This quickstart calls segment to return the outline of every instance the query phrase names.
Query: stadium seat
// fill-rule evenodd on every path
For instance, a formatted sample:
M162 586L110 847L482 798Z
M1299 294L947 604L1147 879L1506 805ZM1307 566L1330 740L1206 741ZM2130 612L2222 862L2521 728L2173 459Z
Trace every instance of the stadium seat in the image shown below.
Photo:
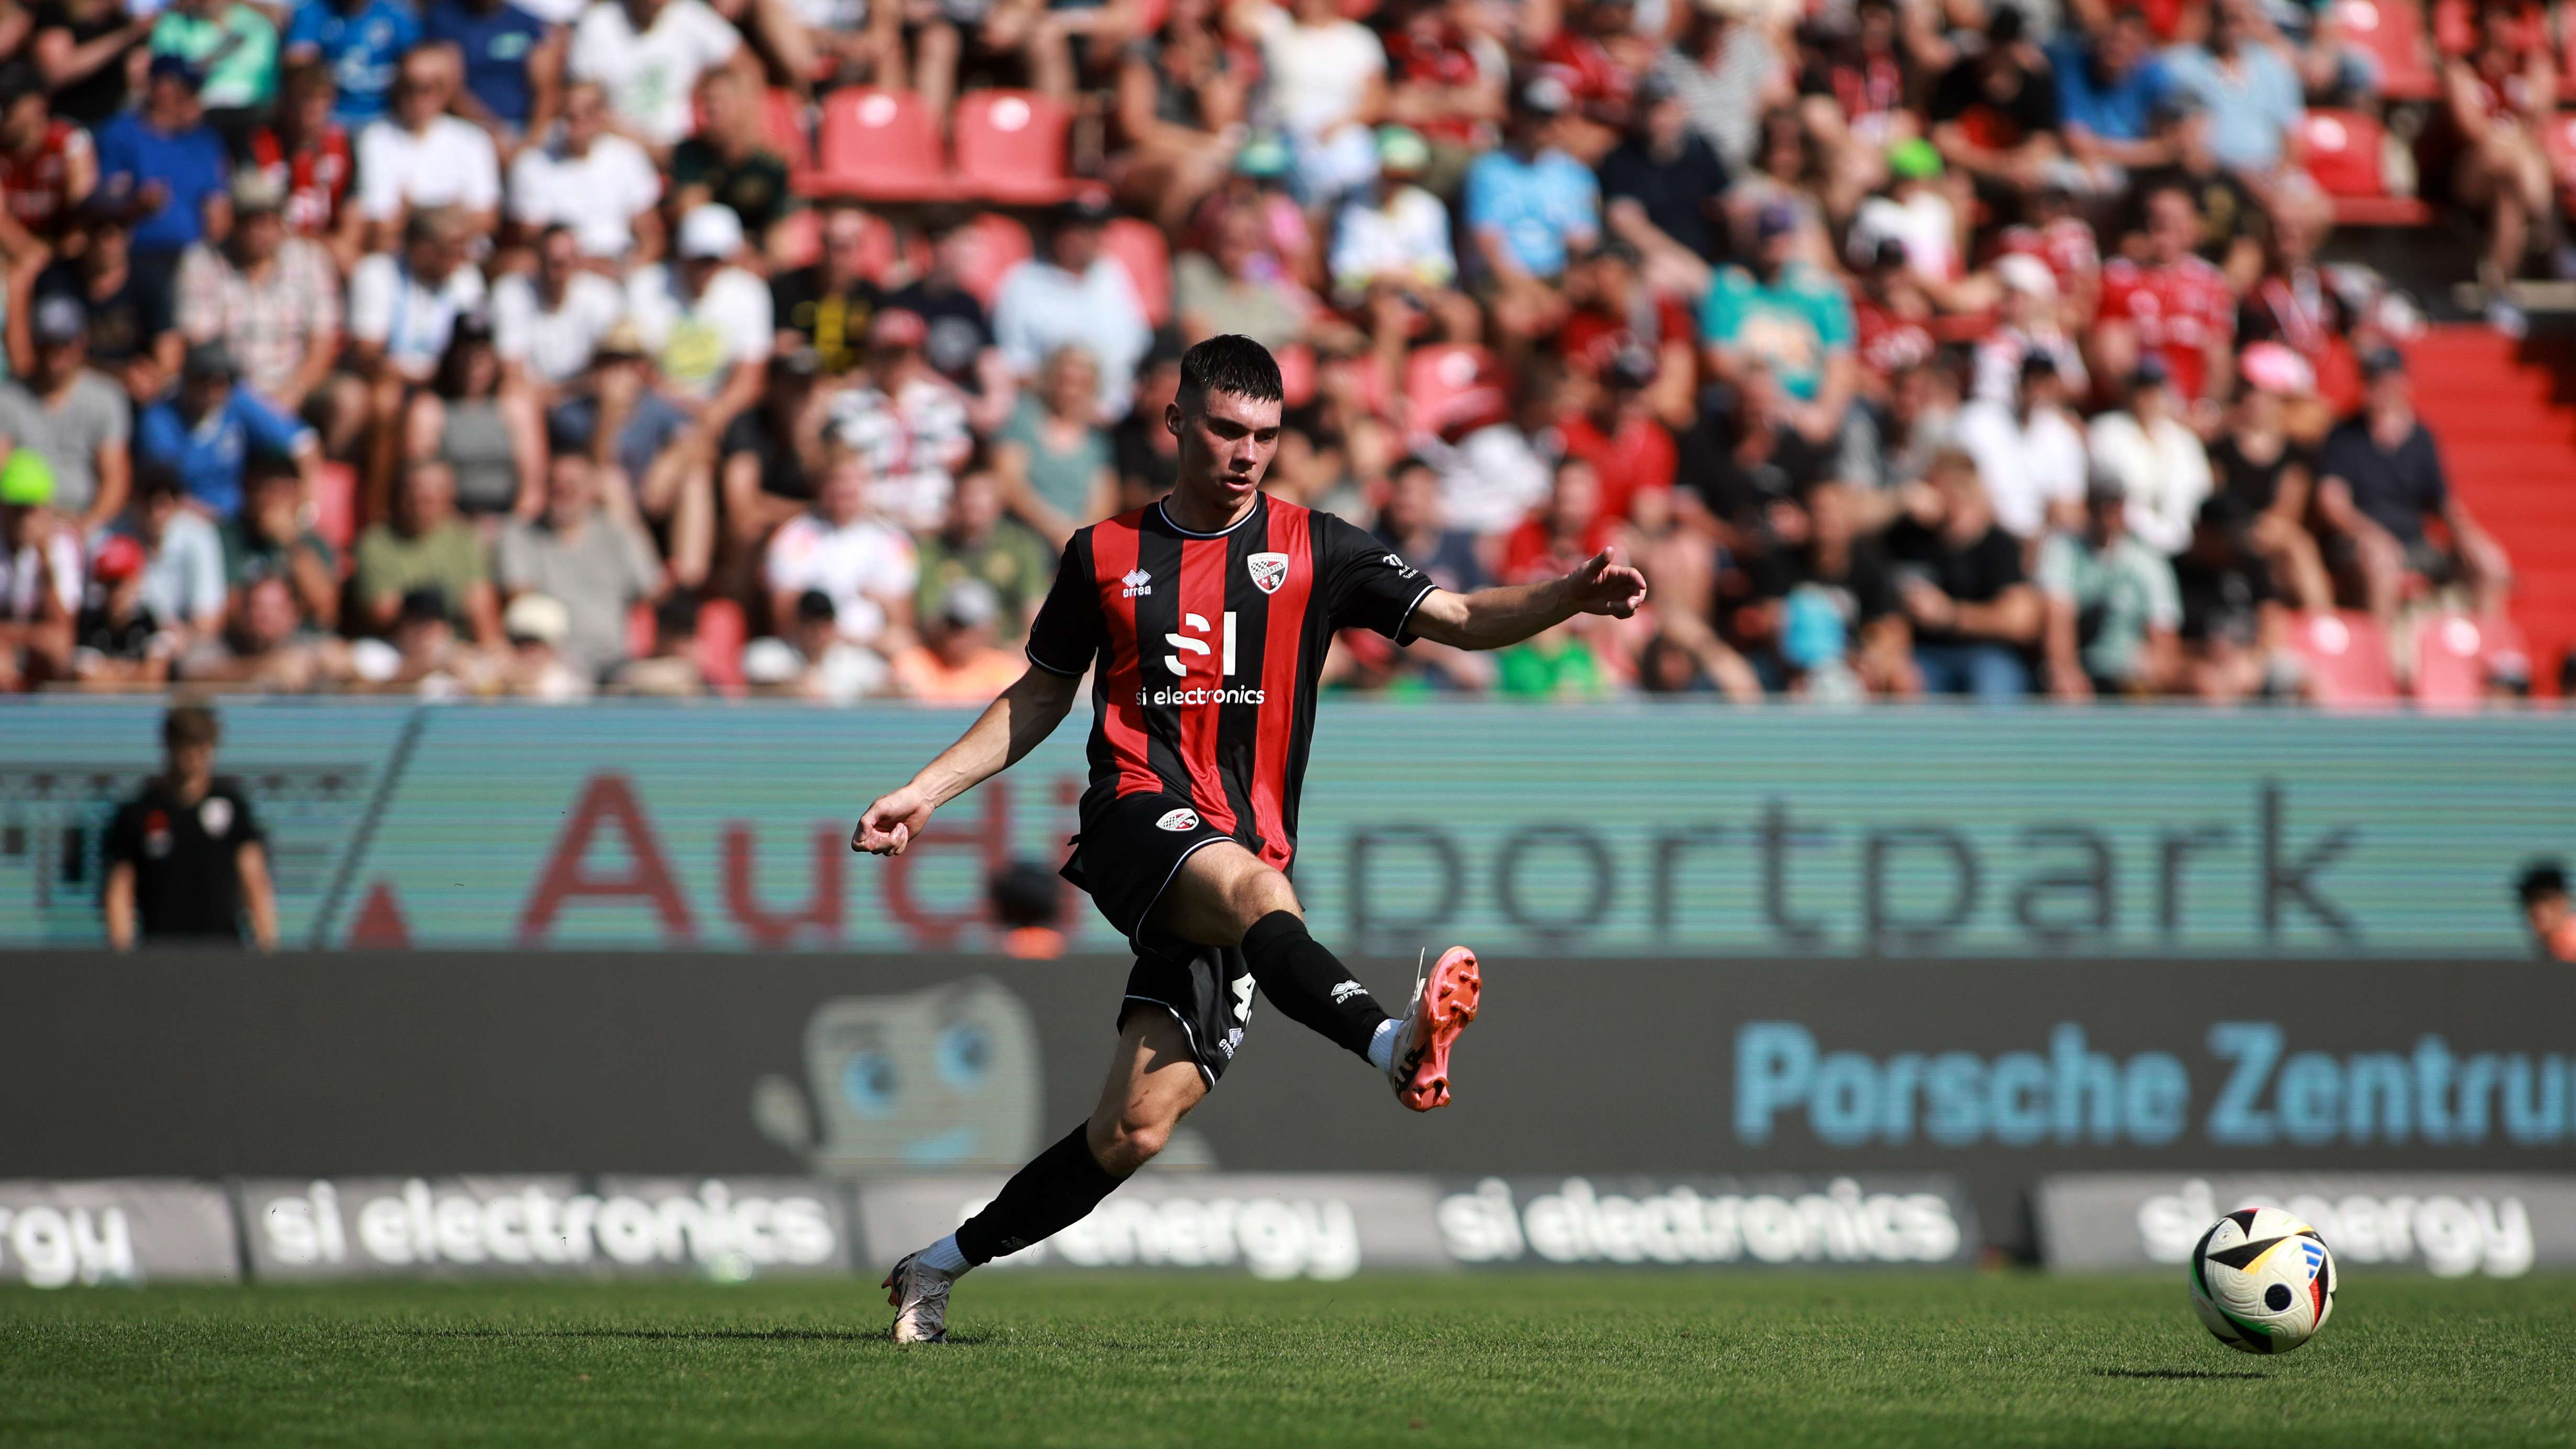
M701 604L698 623L696 659L703 676L723 694L736 697L746 692L747 684L742 668L742 655L748 639L747 619L741 605L730 598L709 598Z
M2417 101L2434 99L2441 93L2441 80L2429 57L2426 20L2417 0L2337 0L2335 11L2352 43L2375 59L2381 71L2381 94L2393 100Z
M794 188L802 195L898 201L939 200L954 194L944 164L937 119L913 92L854 86L833 92L824 103L819 131L819 153L816 168L793 176Z
M803 104L793 92L780 88L772 88L767 92L766 135L792 172L811 169L813 165L813 146L807 130Z
M2473 709L2483 704L2487 680L2496 662L2523 654L2522 634L2509 616L2477 617L2453 613L2425 619L2417 628L2415 642L2414 694L2419 704L2428 709L2451 711Z
M2306 112L2302 127L2310 175L2332 200L2338 223L2366 226L2414 226L2430 221L2432 210L2418 198L2391 195L2386 185L2384 163L2385 131L2376 119L2357 110L2316 109Z
M1290 408L1302 407L1313 398L1317 383L1317 360L1311 347L1299 341L1282 346L1275 354L1282 375L1284 403Z
M309 501L312 527L342 558L345 565L356 534L357 476L354 466L341 463L324 463L320 469L314 495Z
M2386 705L2398 696L2388 644L2377 624L2368 614L2355 611L2318 611L2299 615L2292 624L2291 645L2306 665L2313 699L2327 708Z
M1002 282L1010 270L1035 253L1027 230L1020 222L999 213L985 213L975 218L961 247L960 285L988 309L992 306Z
M821 235L820 214L814 207L799 208L776 224L783 254L778 259L778 264L785 268L798 268L816 263L821 255Z
M748 690L742 667L742 655L748 640L748 620L741 606L736 601L719 597L705 600L700 605L695 659L703 676L723 694L737 697ZM630 657L640 659L652 656L656 642L655 609L651 602L638 602L630 608L626 623L626 648Z
M963 193L983 200L1012 205L1047 205L1064 200L1082 184L1067 177L1067 143L1073 114L1062 103L1033 91L995 89L969 92L959 97L954 114L956 185Z
M1419 348L1408 358L1405 385L1410 431L1417 436L1455 436L1467 430L1509 416L1510 400L1501 363L1490 351L1472 344L1448 343Z
M1136 218L1120 217L1111 220L1102 232L1103 249L1126 269L1151 324L1158 328L1170 321L1172 310L1173 275L1169 251L1161 231L1150 223Z

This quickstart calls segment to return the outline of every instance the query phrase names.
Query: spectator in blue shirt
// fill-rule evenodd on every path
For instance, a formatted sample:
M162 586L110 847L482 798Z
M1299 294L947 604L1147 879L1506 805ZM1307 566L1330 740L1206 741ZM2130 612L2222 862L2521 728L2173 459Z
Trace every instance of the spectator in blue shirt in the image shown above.
M2170 84L2162 63L2152 54L2153 34L2143 10L2131 4L2115 9L2098 39L2089 42L2072 29L2060 31L2045 47L2055 74L2063 137L2075 158L2089 168L2117 167L2133 171L2171 163L2171 148L2154 136L2154 113Z
M231 518L241 510L245 469L255 454L280 456L293 462L310 496L317 483L322 450L315 432L236 384L238 370L228 350L220 342L200 344L187 351L178 393L144 410L136 431L135 450L140 460L161 464L178 473L190 500L219 518Z
M145 103L140 110L123 114L102 129L96 141L100 195L122 205L134 219L130 239L135 267L174 273L179 254L210 232L228 230L229 161L219 135L204 122L199 93L201 74L191 62L166 53L151 59Z
M1464 179L1464 211L1477 251L1493 289L1496 325L1522 336L1540 336L1562 319L1564 303L1550 283L1563 275L1571 253L1588 248L1599 237L1601 206L1597 181L1588 169L1552 144L1571 97L1566 85L1552 75L1542 75L1526 84L1511 114L1503 148L1477 157Z
M424 40L456 46L464 60L464 90L453 102L457 113L493 132L496 143L507 150L521 140L542 135L556 111L566 42L563 34L509 0L433 0L424 17Z
M289 65L315 59L329 67L339 88L335 119L353 131L388 114L398 60L422 41L422 26L412 10L397 0L301 0L288 20L284 51Z
M2175 87L2195 93L2210 115L2210 148L2222 165L2251 178L2267 178L2277 171L2290 151L2304 113L2302 82L2289 64L2257 39L2243 0L2224 0L2212 7L2206 40L2201 46L2181 45L2166 51L2162 61Z

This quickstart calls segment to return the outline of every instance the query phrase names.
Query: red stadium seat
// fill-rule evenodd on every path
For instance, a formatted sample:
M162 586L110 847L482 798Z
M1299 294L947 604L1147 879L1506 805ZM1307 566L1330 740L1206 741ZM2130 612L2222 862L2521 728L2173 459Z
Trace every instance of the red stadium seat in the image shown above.
M2395 679L2387 639L2370 615L2356 611L2318 612L2299 615L2292 625L2291 645L2307 666L2313 700L2327 708L2384 705L2396 699Z
M2337 222L2367 226L2413 226L2430 221L2431 209L2418 198L2390 195L2386 184L2384 166L2385 131L2376 119L2359 111L2320 109L2307 111L2302 126L2310 175L2333 201Z
M726 598L713 598L700 604L695 660L706 679L727 695L741 695L748 687L742 668L742 655L748 640L748 620L740 604ZM626 642L628 655L639 660L653 655L658 637L653 603L639 602L632 606L627 617Z
M780 88L771 88L766 95L766 136L793 173L813 167L813 146L807 130L804 105L793 92Z
M957 185L965 194L1006 205L1047 205L1066 199L1082 184L1067 177L1067 144L1073 114L1061 103L1034 91L996 89L970 92L960 96L953 118Z
M1313 398L1317 383L1317 359L1311 347L1301 342L1289 344L1279 349L1275 355L1282 375L1284 402L1290 409L1302 407Z
M1016 220L998 213L984 213L973 220L966 236L960 239L959 284L989 310L1003 281L1010 270L1035 253L1027 229Z
M320 469L314 495L310 500L312 528L341 556L345 569L356 532L357 482L356 470L349 464L325 463Z
M2381 69L2381 94L2396 100L2430 100L2440 95L2443 86L2430 58L2425 17L2417 0L2337 0L2335 14L2354 45L2370 54Z
M2501 660L2523 656L2523 636L2509 616L2472 617L2464 614L2445 614L2424 620L2417 628L2414 693L2422 708L2450 711L2478 708L2484 701L2486 684L2494 665Z
M776 224L783 254L777 261L784 268L799 268L815 263L821 257L821 213L814 208L806 207L797 210Z
M1452 343L1419 348L1408 358L1405 382L1410 431L1417 436L1455 436L1509 416L1510 397L1502 364L1491 352L1477 345Z
M817 168L795 176L794 185L799 194L885 200L937 200L954 194L944 164L937 119L913 92L854 86L833 92L822 107Z
M740 695L748 688L742 668L742 655L748 639L747 619L741 606L733 600L719 597L703 601L699 613L696 658L702 675L722 693Z
M1150 223L1136 218L1113 218L1103 230L1103 250L1125 267L1151 324L1159 328L1171 319L1173 280L1169 251L1161 231Z

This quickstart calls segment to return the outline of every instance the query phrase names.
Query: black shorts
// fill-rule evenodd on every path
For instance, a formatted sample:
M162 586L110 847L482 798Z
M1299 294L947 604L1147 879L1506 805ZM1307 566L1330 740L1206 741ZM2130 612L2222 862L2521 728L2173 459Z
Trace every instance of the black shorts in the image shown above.
M1161 1008L1181 1025L1203 1077L1212 1088L1240 1046L1251 1012L1254 984L1240 949L1187 942L1149 923L1153 912L1189 854L1231 836L1207 823L1185 800L1158 792L1120 797L1084 812L1083 829L1061 874L1091 895L1102 914L1126 936L1137 957L1118 1014L1121 1026L1131 1010Z

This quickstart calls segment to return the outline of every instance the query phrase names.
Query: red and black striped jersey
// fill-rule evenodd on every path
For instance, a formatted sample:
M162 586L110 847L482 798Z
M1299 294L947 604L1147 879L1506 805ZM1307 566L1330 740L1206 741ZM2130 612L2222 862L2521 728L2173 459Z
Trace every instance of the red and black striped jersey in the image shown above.
M1264 495L1234 527L1210 535L1182 529L1157 504L1080 530L1069 541L1055 582L1030 630L1027 651L1034 665L1068 678L1093 670L1095 716L1089 742L1090 784L1084 814L1111 799L1153 791L1174 795L1274 866L1285 868L1294 854L1299 796L1312 733L1319 679L1332 634L1345 627L1366 627L1404 644L1412 612L1436 585L1363 530L1341 519Z

